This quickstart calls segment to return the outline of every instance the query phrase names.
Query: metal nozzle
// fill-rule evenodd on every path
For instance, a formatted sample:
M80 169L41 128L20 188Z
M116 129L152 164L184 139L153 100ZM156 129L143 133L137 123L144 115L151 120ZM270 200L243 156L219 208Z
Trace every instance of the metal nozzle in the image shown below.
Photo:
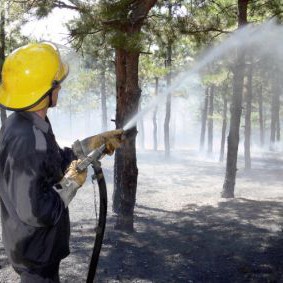
M76 169L77 169L78 172L82 172L83 171L91 164L98 161L102 156L104 153L106 147L104 143L103 145L98 148L94 150L89 154L88 154L86 158L85 158L78 164Z

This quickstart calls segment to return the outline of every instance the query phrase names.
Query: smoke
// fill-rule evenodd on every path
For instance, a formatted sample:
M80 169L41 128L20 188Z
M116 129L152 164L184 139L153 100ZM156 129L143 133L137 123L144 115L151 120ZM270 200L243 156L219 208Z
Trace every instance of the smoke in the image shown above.
M198 147L200 131L200 111L202 106L204 95L203 74L211 64L221 64L229 67L234 65L236 51L252 52L259 62L264 58L268 58L266 65L267 73L272 60L278 63L283 59L283 36L283 26L277 25L273 20L260 25L249 25L234 32L224 38L224 40L204 52L195 59L192 66L192 62L177 76L173 80L171 87L167 90L166 86L160 87L159 97L153 97L142 105L141 110L124 125L125 131L137 124L140 131L138 138L140 139L141 131L141 122L144 122L145 140L145 148L152 148L153 144L153 122L152 120L153 110L157 108L158 135L159 148L163 149L163 126L165 111L165 104L168 93L172 94L171 135L171 143L175 148ZM61 135L63 139L72 139L95 134L101 131L101 110L99 104L94 111L86 111L75 114L70 118L68 113L61 113L64 117L65 128L72 128L72 134L66 133ZM68 61L70 66L70 73L68 78L64 84L68 85L70 81L78 80L77 71L82 68L81 63L81 57L73 50L64 46L59 46L60 52L62 53L64 60ZM214 122L214 151L218 151L220 144L221 113L215 113ZM115 99L108 97L108 122L115 117ZM87 98L93 93L86 93L81 105L89 105ZM114 128L115 124L110 122L109 127ZM185 94L177 97L175 95L180 92ZM54 124L61 119L55 118ZM54 110L52 115L58 117ZM140 146L144 141L139 141ZM99 88L93 91L99 92Z

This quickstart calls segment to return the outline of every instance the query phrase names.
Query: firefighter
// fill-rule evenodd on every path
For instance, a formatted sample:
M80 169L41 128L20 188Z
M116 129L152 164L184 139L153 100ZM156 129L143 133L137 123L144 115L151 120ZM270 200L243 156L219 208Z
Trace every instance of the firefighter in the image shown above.
M6 58L2 71L2 83L0 87L0 106L6 109L14 111L2 126L0 134L0 192L2 232L2 240L9 260L15 270L20 276L22 283L59 282L59 262L69 254L69 246L70 226L68 206L79 188L84 184L87 175L86 171L80 173L75 170L78 162L76 152L70 148L60 148L57 143L47 116L48 108L56 106L58 96L61 86L61 82L67 77L69 70L68 66L62 59L58 50L54 44L47 42L31 43L17 49ZM107 143L108 154L112 154L119 145L121 134L114 131L114 135L106 135L107 140L101 135L95 136L88 139L88 149L91 150L100 144L101 140Z

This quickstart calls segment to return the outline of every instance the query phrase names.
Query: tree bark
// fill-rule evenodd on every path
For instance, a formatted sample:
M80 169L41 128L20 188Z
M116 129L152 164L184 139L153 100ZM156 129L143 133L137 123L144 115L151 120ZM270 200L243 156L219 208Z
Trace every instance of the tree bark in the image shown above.
M239 136L240 124L242 109L242 98L243 86L245 63L245 57L244 52L237 48L236 53L236 63L233 72L233 92L231 105L230 112L231 110L230 126L228 138L228 145L226 166L226 170L225 179L221 196L225 198L234 198L234 192L236 179L237 163L238 154ZM247 24L247 8L249 0L238 0L238 26L239 28Z
M208 155L211 155L213 151L213 123L214 105L215 85L213 83L210 88L209 101L209 106L208 123L208 149L207 151Z
M245 170L250 170L251 168L251 155L250 151L251 137L251 121L252 101L253 91L252 87L253 77L253 63L252 57L251 55L250 66L248 67L247 82L247 92L246 101L245 122L245 133L244 131L245 137L244 145L245 165Z
M105 62L103 62L101 73L101 102L102 120L102 132L107 131L107 112L106 95L106 69Z
M157 107L154 108L153 117L153 147L154 151L157 151L158 147L157 130ZM159 85L159 79L157 76L155 79L155 94L156 98L158 97Z
M220 156L219 161L222 162L223 162L224 158L225 146L226 137L227 119L227 111L228 101L226 91L227 91L225 87L225 91L223 97L223 105L224 103L223 109L223 113L222 120L223 118L222 125L222 132L221 141Z
M260 143L261 147L263 147L265 142L265 129L264 125L263 110L263 100L262 89L262 85L260 85L258 95L259 114L259 119L260 137Z
M138 171L136 157L136 140L137 130L135 126L129 130L128 137L120 149L116 150L114 172L115 181L114 184L113 210L118 214L115 228L119 229L133 231L133 215L135 203L136 192ZM116 129L122 128L127 121L138 111L138 108L141 91L138 85L138 69L139 53L132 53L122 49L117 49L115 61L117 82L116 83L117 99L116 122Z
M6 49L5 42L5 36L6 38L5 29L5 5L4 0L2 4L1 2L0 11L0 83L2 80L2 68L5 58L5 47ZM7 118L7 115L6 110L1 108L0 110L1 112L1 125L3 125Z
M200 151L203 151L204 147L205 138L206 128L207 119L208 105L209 87L206 87L204 100L204 104L202 112L201 123L201 127L200 144Z

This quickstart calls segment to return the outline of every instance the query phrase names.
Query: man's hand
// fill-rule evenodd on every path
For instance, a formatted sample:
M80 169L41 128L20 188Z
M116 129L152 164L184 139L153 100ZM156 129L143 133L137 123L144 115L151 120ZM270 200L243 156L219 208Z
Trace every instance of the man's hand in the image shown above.
M109 155L112 155L117 148L120 147L123 141L123 136L124 130L120 129L119 130L115 130L102 133L101 134L89 137L81 141L76 141L73 145L72 147L74 152L78 157L87 156L90 152L104 144L106 145L105 153Z
M63 201L65 205L65 207L67 207L76 194L77 190L83 185L86 179L87 175L87 170L81 171L83 172L79 172L76 170L77 164L81 161L79 160L75 160L73 161L72 161L66 172L66 173L60 182L54 185L53 188L59 195Z
M81 160L73 160L70 165L67 169L67 171L64 177L66 179L71 180L77 183L79 189L84 183L86 179L87 175L87 170L85 170L79 173L76 169L77 165L80 161Z
M92 150L97 148L103 144L106 146L105 153L109 155L112 155L117 148L121 146L122 140L122 135L124 131L122 130L113 130L115 131L110 131L88 138L88 148L89 148L91 152Z

